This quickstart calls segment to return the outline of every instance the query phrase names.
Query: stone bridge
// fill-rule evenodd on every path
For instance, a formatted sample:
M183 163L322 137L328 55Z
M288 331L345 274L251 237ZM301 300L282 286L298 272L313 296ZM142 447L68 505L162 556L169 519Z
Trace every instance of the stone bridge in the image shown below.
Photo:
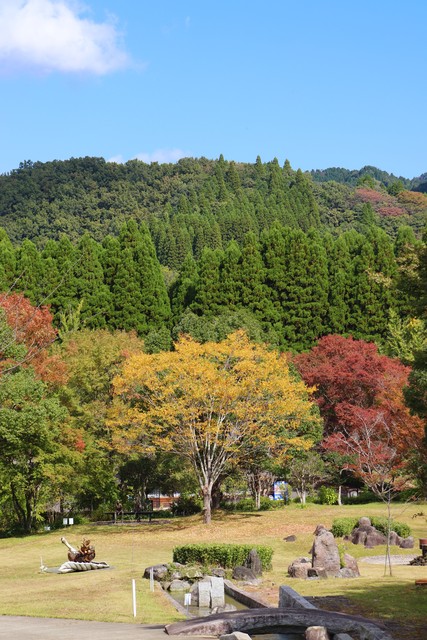
M323 626L332 634L345 633L350 634L355 633L362 640L393 640L390 635L379 626L365 618L316 609L278 608L258 608L215 614L207 617L190 619L185 621L171 624L165 627L166 632L171 635L221 636L238 631L250 634L257 632L277 632L278 628L282 628L282 632L291 631L302 631L311 626Z

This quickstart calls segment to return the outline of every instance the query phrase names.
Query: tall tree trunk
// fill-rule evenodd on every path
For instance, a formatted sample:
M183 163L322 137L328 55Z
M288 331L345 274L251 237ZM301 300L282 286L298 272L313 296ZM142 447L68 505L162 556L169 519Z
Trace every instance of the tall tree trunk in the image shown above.
M340 484L338 488L338 497L337 501L339 506L342 506L342 485Z
M203 506L204 524L211 524L211 498L212 488L210 485L206 485L202 488L203 500Z

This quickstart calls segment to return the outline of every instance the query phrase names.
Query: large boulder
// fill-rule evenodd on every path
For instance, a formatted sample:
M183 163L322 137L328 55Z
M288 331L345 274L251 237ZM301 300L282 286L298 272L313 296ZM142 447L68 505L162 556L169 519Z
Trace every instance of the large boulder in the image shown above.
M338 575L340 570L340 560L338 547L333 535L333 534L322 525L317 525L315 532L315 537L312 549L312 565L314 569L324 569L328 577L333 577Z

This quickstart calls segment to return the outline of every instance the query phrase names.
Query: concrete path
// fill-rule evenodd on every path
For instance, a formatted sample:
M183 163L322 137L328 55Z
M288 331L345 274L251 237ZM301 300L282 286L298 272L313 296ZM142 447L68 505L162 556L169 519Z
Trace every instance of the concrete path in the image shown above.
M164 625L150 625L94 622L66 619L36 618L13 616L0 616L0 640L7 640L168 640L169 636L164 632ZM187 640L182 636L179 640ZM190 640L195 640L194 635Z

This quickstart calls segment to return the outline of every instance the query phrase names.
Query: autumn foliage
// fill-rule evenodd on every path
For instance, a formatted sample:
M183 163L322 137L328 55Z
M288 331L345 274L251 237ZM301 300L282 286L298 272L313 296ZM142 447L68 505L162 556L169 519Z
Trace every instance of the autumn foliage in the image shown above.
M3 311L6 324L9 329L0 348L0 368L2 372L21 366L31 365L42 380L57 384L65 383L66 378L65 366L58 357L49 355L48 349L55 340L57 332L52 323L53 317L47 307L35 307L22 294L14 293L8 294L4 293L0 295L0 307ZM12 349L12 345L19 348Z
M114 380L115 405L109 422L113 446L122 451L144 451L150 445L175 452L190 461L196 474L204 500L206 522L210 522L211 495L213 486L230 460L237 461L251 444L257 443L272 451L279 448L283 451L291 447L304 446L303 424L315 420L305 384L292 376L285 358L262 346L251 342L243 332L237 332L222 342L201 344L188 337L182 337L175 346L175 351L150 354L141 353L130 357L124 366L122 374Z
M409 457L422 447L423 425L420 419L411 415L404 402L403 389L407 386L410 369L396 360L380 354L374 344L335 335L323 337L311 352L295 356L295 363L306 383L317 387L315 396L325 421L324 446L341 453L355 456L353 468L359 468L359 474L370 465L381 462L381 468L385 468L386 458L395 471L406 463Z

